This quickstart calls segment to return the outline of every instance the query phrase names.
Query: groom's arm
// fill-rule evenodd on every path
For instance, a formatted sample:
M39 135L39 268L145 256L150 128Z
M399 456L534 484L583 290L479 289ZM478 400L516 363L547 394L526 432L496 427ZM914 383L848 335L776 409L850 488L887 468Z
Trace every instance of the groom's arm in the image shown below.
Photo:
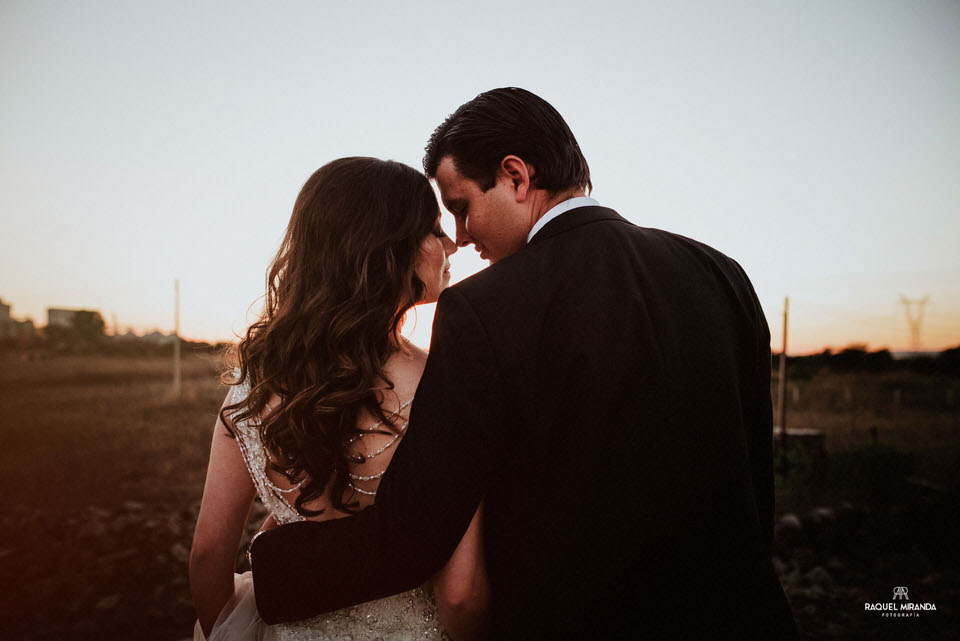
M257 605L260 615L268 624L301 619L404 591L423 583L448 560L469 525L483 494L503 422L503 391L488 336L469 302L455 287L441 295L435 318L431 352L417 391L408 428L380 484L375 504L355 516L323 522L299 522L257 536L250 549Z

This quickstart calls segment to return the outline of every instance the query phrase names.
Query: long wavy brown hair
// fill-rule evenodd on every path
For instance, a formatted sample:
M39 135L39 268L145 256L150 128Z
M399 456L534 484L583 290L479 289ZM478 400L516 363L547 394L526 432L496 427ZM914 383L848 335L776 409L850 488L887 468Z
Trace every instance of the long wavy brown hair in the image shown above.
M397 414L384 411L385 395L394 388L384 371L385 362L400 343L399 331L404 315L424 295L425 285L415 274L421 241L437 227L438 202L426 177L402 163L359 157L337 159L316 171L304 185L296 201L283 242L267 272L265 302L261 317L251 325L235 350L241 375L224 374L223 381L233 385L246 380L252 388L245 400L224 407L219 415L234 438L231 421L257 419L262 442L271 455L271 468L293 483L303 482L294 507L303 516L315 516L323 512L304 507L323 494L331 482L333 508L350 514L359 504L348 491L350 465L364 460L350 456L347 443L359 430L357 424L362 411L382 422L382 427L396 434ZM274 395L280 400L271 412L263 412Z

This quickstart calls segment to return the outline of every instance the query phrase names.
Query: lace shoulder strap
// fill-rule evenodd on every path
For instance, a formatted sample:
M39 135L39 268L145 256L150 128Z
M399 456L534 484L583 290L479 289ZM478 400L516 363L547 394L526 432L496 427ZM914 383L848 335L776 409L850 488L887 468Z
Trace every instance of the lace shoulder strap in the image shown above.
M271 482L267 474L268 464L268 456L259 434L259 420L252 418L232 421L241 452L249 473L259 496L264 505L280 524L304 520L291 504L286 495L298 489L300 484L289 489L280 488ZM248 380L243 380L234 386L231 404L237 403L245 399L250 394L250 385ZM234 377L239 379L240 371L238 367L234 371Z

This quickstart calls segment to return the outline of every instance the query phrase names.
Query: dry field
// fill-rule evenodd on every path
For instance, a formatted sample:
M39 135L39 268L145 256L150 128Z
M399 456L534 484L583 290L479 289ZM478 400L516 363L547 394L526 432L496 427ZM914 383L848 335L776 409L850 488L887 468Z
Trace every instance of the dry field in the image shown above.
M0 357L0 477L4 490L0 512L0 611L5 624L4 639L130 639L169 641L190 637L193 615L187 588L186 561L202 487L213 421L226 390L217 380L218 362L214 356L193 354L185 358L183 398L172 398L170 359L154 357L65 356L29 359L10 354ZM886 374L822 374L793 383L799 391L790 394L789 426L825 430L831 459L870 442L873 426L880 441L912 458L912 473L956 491L960 456L960 380L890 372ZM812 571L803 546L793 537L780 552L781 578L792 583L788 591L809 638L853 638L856 621L838 622L829 598L854 600L841 609L856 608L863 586L818 596L800 574ZM932 554L921 550L926 568L915 580L945 581ZM850 582L866 582L874 570L830 570L837 578L847 571ZM805 500L842 499L843 491L805 494ZM812 507L795 501L790 509Z
M922 374L905 370L874 373L825 371L806 379L796 379L788 382L788 428L821 430L825 433L827 453L835 455L861 448L875 441L901 451L910 457L914 466L913 475L924 480L955 491L960 488L960 379L942 375ZM775 384L772 396L776 399Z
M0 423L6 446L0 451L0 481L7 490L4 500L16 505L61 509L94 505L109 509L131 500L148 502L163 501L185 504L200 498L213 422L226 390L217 380L218 360L214 355L190 355L184 360L182 397L178 402L172 395L172 368L170 358L75 356L24 361L12 356L0 365Z
M184 359L182 398L172 397L172 370L170 358L140 357L67 356L28 360L13 354L0 361L0 434L5 445L0 451L0 481L4 490L0 512L0 581L6 593L0 607L8 610L2 620L15 623L2 637L21 639L97 639L130 638L167 641L190 636L194 617L187 587L186 561L202 488L214 419L226 390L218 381L216 357L193 354Z

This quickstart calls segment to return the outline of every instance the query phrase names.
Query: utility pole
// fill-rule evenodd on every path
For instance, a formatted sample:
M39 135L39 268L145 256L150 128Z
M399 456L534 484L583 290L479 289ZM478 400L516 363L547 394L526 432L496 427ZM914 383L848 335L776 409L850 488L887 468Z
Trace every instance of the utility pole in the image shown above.
M786 393L787 389L786 364L786 359L788 328L789 297L786 297L784 302L783 317L783 325L782 348L780 356L778 377L779 381L778 392L778 419L780 430L780 442L781 456L786 455L787 439L786 410Z
M921 330L924 312L924 308L929 300L929 296L925 296L921 299L909 299L905 296L901 295L901 303L904 305L907 319L911 334L911 350L914 352L919 352L921 348Z
M173 390L175 398L179 400L181 397L182 377L181 370L181 349L179 331L180 333L180 283L179 279L175 279L174 288L175 299L174 304L174 342L173 365Z

